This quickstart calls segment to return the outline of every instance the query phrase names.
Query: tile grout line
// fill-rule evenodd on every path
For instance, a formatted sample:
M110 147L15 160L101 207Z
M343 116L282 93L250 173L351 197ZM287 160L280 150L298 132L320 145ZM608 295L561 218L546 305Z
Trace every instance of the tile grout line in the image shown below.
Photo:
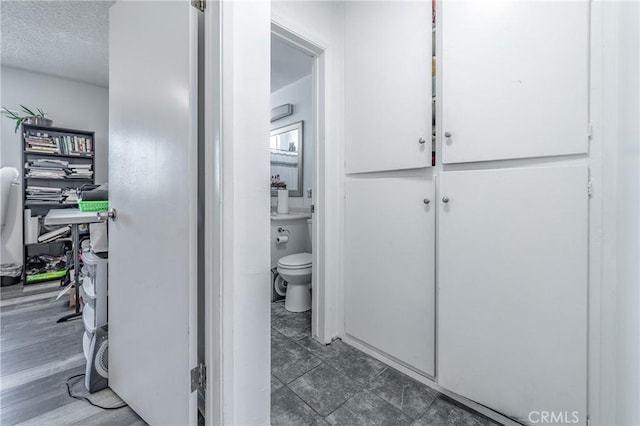
M302 401L304 405L308 407L314 413L319 416L321 417L319 418L325 419L326 418L316 411L313 407L308 404L308 402L299 395L292 389L287 385L289 384L283 384L283 387L285 387L291 392L298 398Z
M439 392L419 389L414 390L419 393L413 397L413 390L407 394L409 384L403 382L395 384L390 378L379 377L386 372L397 372L404 380L421 385L416 380L389 366L382 363L382 367L377 373L372 365L374 374L370 376L366 374L355 374L356 379L351 378L350 369L345 367L340 361L344 356L346 361L350 359L352 354L348 351L344 352L340 345L327 350L326 348L341 339L337 339L328 345L315 342L309 331L300 337L300 324L297 320L292 325L288 328L283 325L280 328L293 336L291 338L272 326L272 332L281 337L283 341L302 349L304 353L314 360L320 360L319 364L302 373L296 373L296 376L287 383L274 376L281 384L285 392L291 392L296 399L302 402L302 406L310 410L305 415L316 414L319 423L330 423L327 419L341 409L345 409L350 412L355 410L354 414L360 413L355 407L345 408L345 405L358 396L369 395L379 402L366 404L369 409L377 410L379 404L385 404L402 418L409 425L416 425L434 406L438 400L447 401L448 398ZM350 387L354 393L338 404L331 412L326 415L321 414L311 405L311 401L317 402L313 394L307 395L309 401L290 386L303 377L320 368L328 368L349 379L351 385L344 384L338 388L348 391ZM402 385L403 396L399 407L385 396L385 387L391 386L395 389L396 385ZM486 416L464 407L459 408L473 417L474 421L479 417L482 425ZM426 402L424 409L417 409L423 404L415 405L410 402L415 398ZM452 408L445 409L445 417L450 420ZM302 357L291 364L287 361L288 368L306 358ZM332 404L320 404L320 408L329 408ZM353 348L359 354L369 357L357 348ZM404 407L404 398L407 398L407 407ZM381 383L375 384L376 379L382 379ZM343 391L342 395L349 394ZM300 364L305 369L306 365Z
M294 378L287 383L286 383L281 379L274 375L278 380L284 384L287 384L292 383L304 375L312 371L320 366L325 362L319 358L314 356L314 358L320 360L320 364L319 364L316 366L311 368L311 369L304 372Z
M342 403L334 410L326 416L323 418L325 419L333 414L350 401L362 392L366 392L368 390L364 389L361 389L361 390L350 397L348 398Z

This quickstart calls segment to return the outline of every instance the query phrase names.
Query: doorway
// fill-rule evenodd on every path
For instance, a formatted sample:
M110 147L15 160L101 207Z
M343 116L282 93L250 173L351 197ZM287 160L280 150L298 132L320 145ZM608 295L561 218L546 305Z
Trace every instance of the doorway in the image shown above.
M323 93L324 81L324 52L321 47L293 33L272 21L271 30L271 100L272 104L271 131L272 194L271 203L271 231L272 301L284 300L286 289L282 278L277 270L277 261L287 255L307 252L311 261L311 288L310 309L296 315L281 313L288 318L296 317L298 331L307 328L315 339L323 343L329 343L331 338L325 330L324 277L321 254L325 242L320 231L323 218L323 200L318 196L324 193L323 164L324 134L321 130L324 125L324 98ZM300 149L287 145L286 152L276 146L281 135L299 133ZM278 190L284 187L288 190L288 207L278 206ZM283 244L275 240L285 235L289 241ZM281 306L273 304L272 313ZM291 158L295 159L297 167L293 166ZM279 212L288 211L289 217Z

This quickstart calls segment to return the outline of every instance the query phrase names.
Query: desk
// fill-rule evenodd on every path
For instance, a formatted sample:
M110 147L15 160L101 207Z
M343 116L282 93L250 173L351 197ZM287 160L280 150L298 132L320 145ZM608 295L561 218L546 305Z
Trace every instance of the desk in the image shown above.
M57 320L57 322L63 322L81 316L80 309L80 305L79 288L80 284L79 257L79 225L84 224L97 223L103 221L96 212L80 212L79 209L51 209L45 217L44 222L45 225L71 225L72 229L72 239L74 266L74 274L75 296L76 300L75 307L75 313L67 315Z

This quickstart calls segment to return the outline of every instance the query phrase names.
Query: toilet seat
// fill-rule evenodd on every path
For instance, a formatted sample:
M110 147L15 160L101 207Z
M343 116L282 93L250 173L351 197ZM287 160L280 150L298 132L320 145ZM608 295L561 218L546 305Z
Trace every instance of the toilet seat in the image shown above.
M309 253L299 253L297 254L289 255L282 258L278 261L278 267L283 269L290 270L294 270L310 268L312 265L312 255Z
M285 301L285 309L291 312L304 312L311 309L311 293L310 289L312 278L312 255L309 253L298 253L281 258L278 262L277 272L287 283Z

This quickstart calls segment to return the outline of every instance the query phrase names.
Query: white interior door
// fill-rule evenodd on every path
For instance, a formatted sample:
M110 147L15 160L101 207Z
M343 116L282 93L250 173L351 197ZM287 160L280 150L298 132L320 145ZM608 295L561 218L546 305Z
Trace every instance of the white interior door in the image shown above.
M196 327L197 137L197 11L186 1L118 1L110 10L110 109L109 165L110 205L117 210L117 219L110 223L109 286L110 385L148 424L196 424L196 393L190 393L190 369L196 365Z
M527 423L539 421L539 417L529 418L533 410L567 414L570 423L586 424L587 376L587 262L588 248L587 193L588 171L586 166L444 172L440 178L440 196L449 198L448 203L441 202L439 208L439 258L438 381L443 387Z
M429 376L434 376L435 338L435 238L434 234L435 220L434 186L430 170L425 170L420 176L367 179L355 179L346 181L346 261L345 332Z
M454 163L586 153L588 149L589 9L589 0L569 1L468 0L443 2L440 11L442 18L442 52L439 77L442 82L442 129L445 136L443 140L443 163Z
M432 83L431 74L432 24L431 3L426 1L377 1L371 2L349 1L345 3L345 40L346 154L346 169L349 173L431 167Z

